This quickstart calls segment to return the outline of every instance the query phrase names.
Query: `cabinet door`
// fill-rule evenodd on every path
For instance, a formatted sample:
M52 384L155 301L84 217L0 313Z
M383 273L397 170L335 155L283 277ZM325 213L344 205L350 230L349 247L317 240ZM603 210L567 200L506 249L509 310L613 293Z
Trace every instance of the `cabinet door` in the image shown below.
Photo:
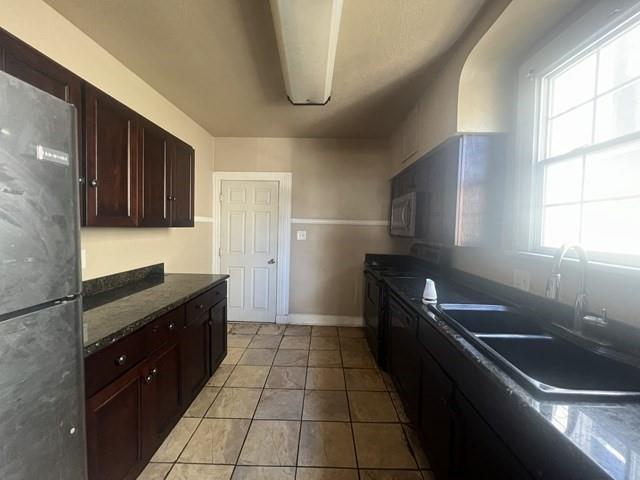
M40 89L75 106L77 110L77 129L78 151L79 158L78 169L80 180L80 207L82 226L85 222L85 186L84 177L85 167L81 144L82 136L82 81L79 77L28 45L4 31L0 28L0 69L15 77Z
M426 446L430 463L437 477L444 479L450 477L452 431L453 427L453 418L450 406L453 394L453 383L429 353L423 349L422 356L421 398L420 413L420 430Z
M143 458L146 460L150 458L177 422L182 412L181 378L180 363L180 350L178 342L174 342L156 352L148 361L144 373L143 403L144 413Z
M171 190L171 226L176 227L194 227L194 150L187 144L176 139L172 141Z
M380 298L380 290L375 279L370 275L365 273L364 278L364 288L363 315L365 326L365 334L369 347L379 363L381 363L380 348L380 332L381 326Z
M209 377L209 359L210 355L209 350L209 331L210 327L209 322L210 319L209 310L206 310L204 314L192 320L186 324L181 337L181 357L182 393L185 405L189 405L206 383Z
M87 203L87 226L108 226L115 227L136 226L138 222L138 195L137 168L138 123L136 114L104 93L89 85L85 87L85 121L88 194Z
M142 120L140 125L139 150L140 176L140 225L150 227L170 227L170 210L171 203L170 188L170 180L169 161L167 153L167 134L163 130L147 121Z
M417 424L420 390L420 375L421 363L419 355L417 340L417 317L407 312L392 298L389 305L391 350L390 354L391 374L397 385L408 416L413 422Z
M227 301L225 298L211 309L210 328L211 365L210 374L212 375L225 357L227 353Z
M457 394L455 400L458 419L456 431L455 448L452 465L455 472L455 478L489 478L497 480L523 480L533 478L510 450L482 418L472 406L461 394Z
M87 433L87 442L89 478L93 480L134 479L142 467L141 447L142 443L142 402L143 378L139 368L133 368L127 373L88 399L86 403Z

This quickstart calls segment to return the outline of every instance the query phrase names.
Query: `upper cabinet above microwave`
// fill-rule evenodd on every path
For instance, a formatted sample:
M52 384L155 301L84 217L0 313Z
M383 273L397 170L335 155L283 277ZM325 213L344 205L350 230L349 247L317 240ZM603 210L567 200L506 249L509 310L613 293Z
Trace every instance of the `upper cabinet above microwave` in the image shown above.
M392 179L392 206L395 199L415 192L416 199L415 238L429 243L447 246L483 246L499 241L503 217L505 185L504 169L505 151L505 137L499 134L467 134L452 137L428 153Z
M194 164L195 153L192 147L154 124L15 37L0 29L0 69L19 79L35 86L76 106L78 129L79 182L81 225L103 227L194 227Z

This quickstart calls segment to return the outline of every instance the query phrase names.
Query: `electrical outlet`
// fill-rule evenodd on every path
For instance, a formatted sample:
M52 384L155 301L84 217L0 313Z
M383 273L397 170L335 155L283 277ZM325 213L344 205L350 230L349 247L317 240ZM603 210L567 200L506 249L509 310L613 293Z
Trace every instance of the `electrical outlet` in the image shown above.
M297 231L296 232L298 241L305 241L307 238L307 232L304 230L299 230Z
M527 270L515 269L513 271L513 285L517 288L521 290L529 292L530 290L530 274Z

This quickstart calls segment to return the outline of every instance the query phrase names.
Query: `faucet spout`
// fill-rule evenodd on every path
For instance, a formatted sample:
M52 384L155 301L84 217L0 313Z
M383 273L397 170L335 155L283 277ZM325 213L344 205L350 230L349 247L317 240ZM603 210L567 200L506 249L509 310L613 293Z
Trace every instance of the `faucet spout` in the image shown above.
M577 333L581 333L582 327L582 319L584 318L587 307L586 282L586 276L588 264L588 259L586 251L583 247L577 244L564 244L555 252L551 274L547 283L546 296L554 300L559 301L561 281L561 265L563 260L570 250L574 250L577 254L580 265L580 272L578 284L577 294L574 307L574 314L572 330Z

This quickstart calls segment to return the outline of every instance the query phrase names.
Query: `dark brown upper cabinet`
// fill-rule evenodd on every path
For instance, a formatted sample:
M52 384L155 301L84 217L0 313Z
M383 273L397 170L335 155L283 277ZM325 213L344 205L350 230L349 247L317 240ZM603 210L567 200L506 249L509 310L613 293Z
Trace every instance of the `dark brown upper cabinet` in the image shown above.
M138 225L138 118L133 111L91 85L85 84L85 142L87 166L87 226L133 227Z
M194 173L195 166L194 149L187 144L173 137L170 142L171 168L171 227L194 227Z
M169 145L168 136L166 132L150 122L142 120L140 127L140 148L139 152L140 170L140 225L147 227L169 227L171 223L171 162L169 158Z
M194 149L154 124L7 32L0 28L0 69L75 106L77 114L81 226L102 227L194 227Z
M192 147L174 137L160 128L145 120L141 120L139 141L140 179L140 225L148 227L192 227L194 223L194 151Z
M85 202L86 196L84 177L84 161L82 151L82 79L36 50L0 28L0 69L13 76L71 104L75 106L77 111L77 125L78 153L79 157L78 168L80 196L80 210L82 223L84 226Z
M429 152L391 180L392 199L410 192L417 192L416 237L426 243L444 246L472 246L477 247L494 245L500 241L504 216L505 180L505 135L489 134L466 134L453 136Z

